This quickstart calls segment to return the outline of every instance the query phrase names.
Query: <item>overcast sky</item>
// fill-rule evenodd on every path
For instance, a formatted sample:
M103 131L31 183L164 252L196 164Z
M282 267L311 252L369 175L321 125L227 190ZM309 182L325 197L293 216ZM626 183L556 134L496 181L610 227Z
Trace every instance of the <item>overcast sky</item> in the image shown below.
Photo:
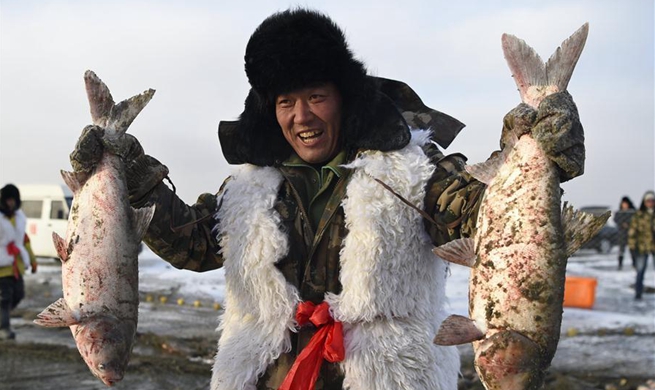
M189 204L202 192L216 192L230 170L220 151L217 135L217 122L238 117L249 87L242 67L246 42L257 25L271 13L301 4L327 13L345 30L352 50L367 66L371 74L406 81L428 105L461 119L467 126L445 153L463 152L472 163L485 159L498 145L503 115L521 101L502 54L500 38L506 32L526 40L546 60L562 41L587 21L590 25L589 38L569 86L585 126L587 153L586 174L564 185L565 199L577 206L600 204L616 208L621 196L629 195L637 204L645 190L655 188L654 83L654 13L653 0L449 1L284 1L62 1L0 0L0 184L63 183L58 170L70 170L68 157L83 127L91 122L83 81L84 70L91 69L108 85L117 102L152 87L158 92L129 129L141 142L147 152L167 165L180 196Z

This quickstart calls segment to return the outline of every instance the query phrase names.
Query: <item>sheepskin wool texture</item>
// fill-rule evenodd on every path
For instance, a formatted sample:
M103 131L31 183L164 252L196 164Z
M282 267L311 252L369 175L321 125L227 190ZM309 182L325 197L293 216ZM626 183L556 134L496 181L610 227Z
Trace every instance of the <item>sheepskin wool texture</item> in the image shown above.
M325 300L331 305L333 317L344 323L345 360L341 363L345 373L344 388L354 390L456 390L459 358L456 348L435 346L432 340L444 318L446 264L432 253L431 241L424 228L422 217L373 180L377 177L418 207L422 207L426 184L435 168L420 147L430 140L428 131L413 132L411 144L400 150L391 152L365 151L347 168L354 169L343 204L348 232L340 255L342 294L326 294ZM219 327L223 331L213 370L212 389L254 389L257 378L280 353L290 350L289 332L294 326L293 318L295 307L299 300L296 289L286 283L274 264L287 253L288 237L281 231L280 217L272 208L283 177L273 168L245 165L239 169L225 188L222 207L216 216L220 220L218 237L223 248L227 284L226 309Z
M354 390L430 389L435 390L456 389L459 369L459 357L455 347L440 347L433 344L433 338L447 314L444 310L445 299L446 263L433 254L431 241L424 228L422 217L378 184L373 178L381 180L418 208L422 208L425 195L425 187L435 168L420 147L430 140L428 131L414 131L409 145L399 151L389 152L367 151L347 167L355 169L343 205L348 233L340 254L342 292L338 295L330 294L326 296L336 319L344 323L346 358L342 364L345 373L344 388Z
M258 378L281 353L290 351L291 347L289 330L295 327L294 314L299 298L296 288L287 283L281 272L275 267L275 263L288 254L288 236L280 230L281 221L279 214L273 209L279 187L282 182L282 176L275 168L244 165L235 171L231 180L227 183L222 196L223 205L215 216L220 221L217 238L222 249L226 282L225 313L221 316L218 330L222 331L214 364L211 385L211 390L229 390L254 389Z

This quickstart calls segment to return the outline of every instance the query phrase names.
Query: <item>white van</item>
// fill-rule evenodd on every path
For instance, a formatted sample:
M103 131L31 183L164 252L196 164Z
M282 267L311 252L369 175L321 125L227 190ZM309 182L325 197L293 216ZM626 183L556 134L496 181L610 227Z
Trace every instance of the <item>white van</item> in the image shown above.
M69 212L72 204L73 195L66 185L17 185L20 192L22 204L21 208L27 217L27 225L26 232L29 236L34 254L38 257L59 258L54 246L52 236L53 231L58 233L61 237L65 237Z

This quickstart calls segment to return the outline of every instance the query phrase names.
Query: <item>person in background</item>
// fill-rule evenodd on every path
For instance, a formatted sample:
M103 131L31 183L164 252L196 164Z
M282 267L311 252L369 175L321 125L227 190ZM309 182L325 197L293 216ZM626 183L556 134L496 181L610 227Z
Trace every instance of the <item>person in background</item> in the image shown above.
M618 243L619 247L618 262L618 270L622 270L624 255L627 244L628 228L629 230L630 221L635 212L635 208L630 198L625 195L621 200L619 210L614 213L613 219L618 230ZM631 255L633 268L635 267L635 259Z
M651 191L647 191L643 197L640 207L631 220L628 233L628 245L633 256L637 273L636 277L635 292L635 300L641 300L644 288L644 277L647 267L648 257L655 254L655 192Z
M14 339L15 335L10 326L10 311L14 309L24 297L24 287L23 274L29 266L34 274L37 269L36 259L31 249L28 236L25 232L26 226L26 217L20 208L21 204L20 194L18 188L12 184L8 184L0 190L0 340Z

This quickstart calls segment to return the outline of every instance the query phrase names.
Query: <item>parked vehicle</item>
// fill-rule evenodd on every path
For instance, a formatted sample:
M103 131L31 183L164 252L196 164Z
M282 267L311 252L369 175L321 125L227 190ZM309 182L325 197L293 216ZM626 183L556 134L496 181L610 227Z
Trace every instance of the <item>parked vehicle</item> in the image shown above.
M21 196L22 205L21 207L27 218L27 225L26 232L30 238L31 244L34 254L38 257L59 258L53 243L52 235L53 231L65 238L68 217L73 199L73 193L64 185L18 185Z
M618 246L618 241L619 237L618 230L615 226L608 224L604 225L596 235L581 247L581 249L593 249L600 253L609 253L613 247ZM600 215L612 209L606 206L587 206L580 208L580 210L586 212L596 215Z
M37 257L48 258L59 258L53 243L52 233L55 232L62 237L66 236L69 212L72 206L73 194L67 186L63 185L17 185L20 191L22 204L21 208L27 217L27 223L26 232L30 239L33 252ZM139 247L139 254L143 248L143 242Z

